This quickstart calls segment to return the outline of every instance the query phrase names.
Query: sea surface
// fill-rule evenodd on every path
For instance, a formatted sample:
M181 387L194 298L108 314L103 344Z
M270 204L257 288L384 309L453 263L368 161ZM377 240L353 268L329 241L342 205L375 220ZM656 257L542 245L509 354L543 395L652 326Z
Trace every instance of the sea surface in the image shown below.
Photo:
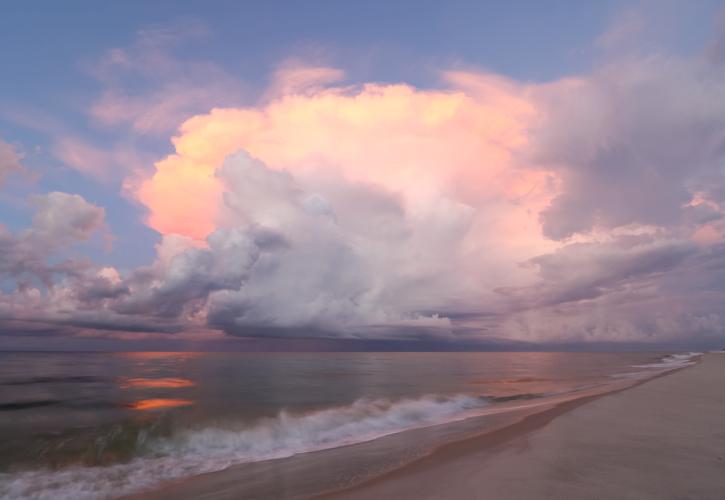
M163 482L245 464L338 448L355 453L355 447L341 447L375 440L385 446L385 439L415 429L429 428L484 417L492 409L519 401L531 402L601 386L625 378L643 378L689 364L692 354L642 353L207 353L179 352L87 353L36 353L0 352L0 498L82 499L113 498L154 488ZM416 439L418 452L425 441Z

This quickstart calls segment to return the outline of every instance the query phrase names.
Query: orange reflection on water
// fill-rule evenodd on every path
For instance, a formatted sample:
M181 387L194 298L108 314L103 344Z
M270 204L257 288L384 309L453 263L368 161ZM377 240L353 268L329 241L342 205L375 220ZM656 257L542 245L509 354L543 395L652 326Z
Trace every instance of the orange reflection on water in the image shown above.
M120 387L124 389L133 388L140 388L144 389L149 388L175 388L192 387L196 385L193 381L182 378L128 378L121 381Z
M154 399L146 399L133 402L127 405L129 408L142 411L177 407L194 405L193 401L185 399L168 399L156 398Z

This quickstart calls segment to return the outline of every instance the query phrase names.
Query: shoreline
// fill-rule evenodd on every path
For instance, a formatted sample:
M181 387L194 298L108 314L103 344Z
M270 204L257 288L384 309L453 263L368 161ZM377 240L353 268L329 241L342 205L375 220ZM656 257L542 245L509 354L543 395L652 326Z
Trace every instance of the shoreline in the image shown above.
M623 499L721 499L725 488L725 399L717 389L719 380L725 380L725 356L708 354L701 356L696 365L670 371L625 388L599 395L563 403L545 411L531 415L500 431L443 446L430 455L389 473L352 487L315 496L315 500L361 500L395 498L432 499L436 498L465 499L473 498L507 500L614 498Z
M507 443L543 427L556 418L590 402L608 395L626 391L659 378L674 374L688 367L683 367L661 372L642 379L621 379L605 385L535 403L513 404L492 408L490 413L464 421L454 422L405 431L366 442L300 454L286 458L235 465L223 470L178 479L151 490L122 497L128 499L187 498L255 498L326 499L335 498L363 490L371 486L396 480L402 476L473 451L495 454L499 447L505 447ZM339 470L325 475L321 470L340 467L340 461L355 462L354 455L375 455L376 448L390 440L415 439L415 434L459 426L464 422L474 427L469 432L439 443L416 456L408 457L402 462L344 479L331 480L329 476L344 476ZM266 482L283 482L283 486L263 484ZM370 462L360 468L371 467ZM349 453L354 448L356 453Z
M347 488L324 492L307 498L311 500L328 500L343 497L348 493L363 490L368 487L397 479L411 473L425 472L436 468L437 464L474 452L487 454L489 459L503 448L507 447L512 440L523 438L532 433L543 428L555 419L577 408L602 398L624 392L660 378L670 376L693 366L685 366L654 375L654 376L635 381L624 387L613 388L610 390L556 403L540 411L527 414L509 424L483 432L470 438L448 442L432 450L429 454L393 470ZM698 359L696 363L702 362Z

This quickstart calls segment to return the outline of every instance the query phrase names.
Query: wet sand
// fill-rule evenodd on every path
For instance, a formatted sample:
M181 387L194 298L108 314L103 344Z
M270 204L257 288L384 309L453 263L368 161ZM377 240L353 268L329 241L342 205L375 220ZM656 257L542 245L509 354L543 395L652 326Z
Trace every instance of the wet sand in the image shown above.
M725 499L725 354L704 355L699 364L653 380L629 389L599 397L565 403L544 412L528 416L521 421L500 431L445 446L425 458L351 489L316 497L335 500L434 499L493 499L497 500L562 499L680 500L689 499Z

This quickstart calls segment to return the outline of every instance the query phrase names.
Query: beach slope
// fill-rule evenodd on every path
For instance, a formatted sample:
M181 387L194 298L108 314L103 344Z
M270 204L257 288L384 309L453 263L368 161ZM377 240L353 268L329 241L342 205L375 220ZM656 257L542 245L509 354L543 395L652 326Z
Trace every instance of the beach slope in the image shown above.
M490 436L445 446L426 458L358 487L324 496L329 499L361 500L404 499L494 499L498 500L557 499L618 499L622 500L667 499L725 499L725 354L709 354L697 365L634 387L586 402L568 411L535 415L520 423L503 439L494 439Z

